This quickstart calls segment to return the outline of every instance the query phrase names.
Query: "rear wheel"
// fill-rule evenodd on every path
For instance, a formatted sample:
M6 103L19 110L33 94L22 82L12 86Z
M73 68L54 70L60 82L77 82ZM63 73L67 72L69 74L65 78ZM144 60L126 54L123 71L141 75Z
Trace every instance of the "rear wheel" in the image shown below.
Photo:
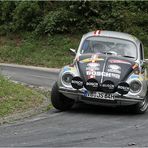
M132 106L132 108L131 108L134 113L142 114L146 112L148 108L148 91L145 97L143 102L137 103L137 104Z
M53 87L51 93L51 102L54 107L59 110L64 111L69 109L74 105L75 101L69 98L68 98L61 93L59 92L57 82L56 82Z

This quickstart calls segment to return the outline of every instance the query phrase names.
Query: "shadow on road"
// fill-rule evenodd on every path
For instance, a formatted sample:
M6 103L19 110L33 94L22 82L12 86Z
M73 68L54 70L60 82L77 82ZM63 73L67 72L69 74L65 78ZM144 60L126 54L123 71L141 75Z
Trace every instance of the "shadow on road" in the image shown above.
M65 111L68 113L74 113L78 114L78 113L82 114L86 114L101 115L115 115L119 116L117 115L128 116L126 115L131 116L144 116L146 113L142 115L143 114L138 114L131 112L129 108L125 106L121 107L110 107L102 106L90 105L82 103L79 103L75 104L71 110ZM57 113L61 112L62 111L55 110L52 112Z

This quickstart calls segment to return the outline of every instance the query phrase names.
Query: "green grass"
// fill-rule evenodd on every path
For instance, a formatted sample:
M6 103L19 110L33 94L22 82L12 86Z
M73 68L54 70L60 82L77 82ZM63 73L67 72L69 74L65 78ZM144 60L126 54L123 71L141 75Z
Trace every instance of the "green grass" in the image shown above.
M30 109L32 109L38 107L42 104L44 100L43 95L42 95L36 91L33 90L19 84L15 84L15 83L9 81L1 76L0 77L0 118L3 117L14 114L18 113L22 113Z
M34 37L29 34L25 34L24 36L18 36L14 35L5 37L7 36L0 37L0 62L14 63L21 64L50 67L61 67L64 65L71 63L74 57L70 54L69 49L72 48L77 48L81 37L81 35L72 36L70 35L59 35L51 36L39 39L34 39Z
M48 90L43 89L35 88L35 90L47 98L51 98L51 92ZM45 108L45 111L47 111L53 108L52 104L50 102L47 106L47 108Z
M43 37L39 39L35 39L35 37L30 33L25 33L21 35L18 35L0 36L0 62L12 63L30 65L40 66L47 67L53 67L53 68L57 67L59 68L70 63L72 63L74 57L71 54L69 50L71 48L75 48L76 50L78 46L81 38L82 34L76 35L59 35L49 36ZM148 45L146 39L141 37L145 42L144 41L145 51L145 57L148 58Z

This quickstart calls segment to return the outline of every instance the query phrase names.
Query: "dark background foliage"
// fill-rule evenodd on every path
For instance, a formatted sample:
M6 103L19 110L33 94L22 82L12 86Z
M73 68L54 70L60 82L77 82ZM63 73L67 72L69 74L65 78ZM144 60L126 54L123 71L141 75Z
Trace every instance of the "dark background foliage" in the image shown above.
M3 33L13 32L26 31L34 31L40 34L44 34L48 33L52 34L59 33L63 33L67 32L72 33L76 31L78 32L80 31L84 32L95 29L102 29L122 31L136 34L148 32L147 26L148 22L148 1L101 1L97 2L83 1L77 1L75 2L71 1L67 2L41 1L0 1L0 32Z
M125 32L133 34L139 38L148 46L147 42L148 36L148 26L147 28L148 20L148 1L91 1L93 2L87 1L65 1L61 2L55 1L0 1L0 34L3 35L11 33L19 33L25 31L33 32L36 36L40 36L48 34L57 34L62 33L66 34L67 33L71 34L80 33L86 33L86 32L98 29L105 30L112 30Z

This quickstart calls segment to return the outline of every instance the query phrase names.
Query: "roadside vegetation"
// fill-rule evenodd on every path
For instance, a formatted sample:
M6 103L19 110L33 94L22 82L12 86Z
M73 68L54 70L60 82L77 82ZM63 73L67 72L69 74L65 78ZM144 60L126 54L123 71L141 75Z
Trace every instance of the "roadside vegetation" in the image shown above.
M106 30L119 31L129 33L137 37L143 42L145 50L145 57L148 58L148 25L148 1L60 1L62 2L56 1L0 1L0 62L7 63L12 63L38 66L59 68L72 62L73 57L69 51L70 47L77 49L78 45L83 34L95 30ZM27 88L18 84L13 83L0 76L0 117L2 117L20 112L22 112L38 106L44 101L41 94L35 91Z
M30 65L46 67L60 68L65 65L72 63L74 57L69 50L71 48L77 49L79 43L82 35L79 35L81 34L70 36L72 35L57 35L49 36L42 38L38 39L34 39L30 33L26 33L24 36L18 35L4 36L0 38L0 62L3 63L15 63L19 64ZM145 57L148 58L148 48L147 44L148 43L144 44L145 48Z
M111 30L125 32L129 33L139 38L144 44L146 57L148 58L148 26L147 28L148 20L148 1L81 1L15 1L1 1L0 4L0 62L15 63L22 64L43 66L50 67L62 67L63 65L71 63L73 58L68 51L70 47L71 48L77 48L81 37L85 33L94 30Z
M73 48L77 48L81 35L73 35L75 36L67 35L58 35L50 36L38 39L34 39L30 33L27 33L23 35L12 35L0 37L0 62L23 64L27 65L31 65L47 67L60 67L67 64L72 62L73 57L68 49Z
M19 84L14 84L16 83L11 82L4 78L5 77L0 76L0 119L4 117L18 113L23 113L31 109L37 108L42 104L44 100L44 96L39 93L38 92L27 87L23 86Z

